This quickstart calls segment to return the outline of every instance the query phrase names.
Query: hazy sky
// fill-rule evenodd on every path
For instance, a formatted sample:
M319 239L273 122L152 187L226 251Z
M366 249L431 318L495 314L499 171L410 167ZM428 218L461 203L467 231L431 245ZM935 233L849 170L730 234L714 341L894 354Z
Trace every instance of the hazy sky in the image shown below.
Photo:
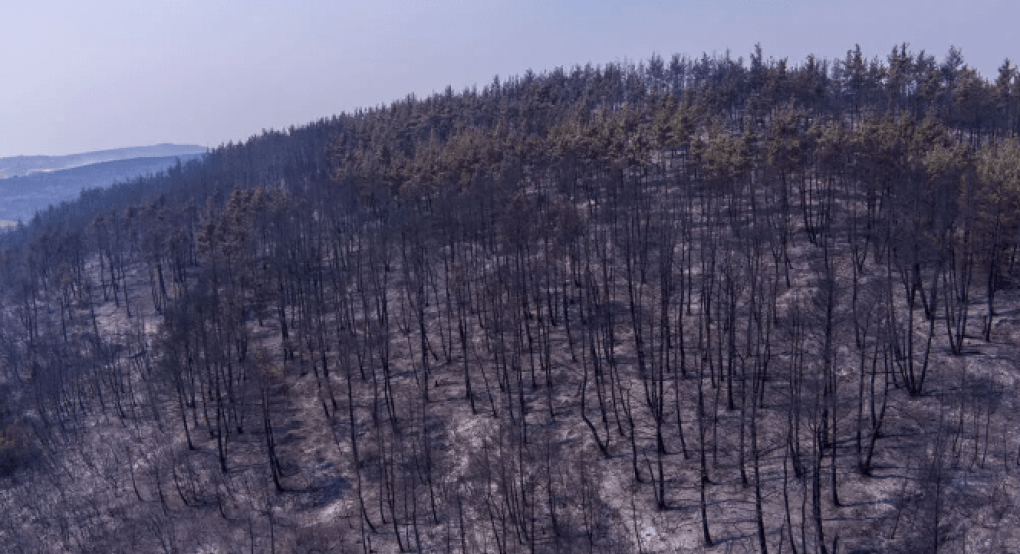
M342 111L389 102L412 92L420 96L452 86L456 90L492 82L491 78L578 64L647 59L651 55L731 53L745 58L759 41L766 55L799 64L808 53L839 59L858 42L867 56L885 58L894 44L906 41L914 52L924 50L941 58L952 44L961 48L966 62L991 78L1004 58L1020 59L1016 30L1020 8L1015 0L930 1L870 0L823 0L559 1L480 1L172 0L0 0L0 157L26 154L60 154L168 142L213 145L244 139L265 129L298 125Z

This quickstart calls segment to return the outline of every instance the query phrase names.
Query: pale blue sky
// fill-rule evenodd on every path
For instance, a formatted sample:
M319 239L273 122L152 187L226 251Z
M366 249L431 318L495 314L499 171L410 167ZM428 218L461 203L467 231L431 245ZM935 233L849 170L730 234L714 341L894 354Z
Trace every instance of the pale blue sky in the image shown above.
M952 44L961 48L967 63L992 78L1004 58L1020 61L1020 42L1016 34L1020 4L1007 0L937 1L862 0L852 1L799 0L595 1L469 1L181 0L0 0L0 157L25 154L60 154L168 142L215 146L228 140L241 141L265 128L284 128L354 108L379 105L415 92L419 97L452 85L455 90L491 82L491 78L578 64L647 59L651 55L731 53L745 58L759 41L766 55L799 63L809 54L839 59L858 42L867 56L885 58L894 44L906 41L915 52L923 49L941 58Z

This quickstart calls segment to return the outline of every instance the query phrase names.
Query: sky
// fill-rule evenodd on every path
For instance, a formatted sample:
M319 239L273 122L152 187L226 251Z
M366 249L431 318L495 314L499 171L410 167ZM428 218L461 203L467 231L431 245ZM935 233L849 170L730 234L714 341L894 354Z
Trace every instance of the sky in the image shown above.
M1015 32L1020 3L1003 0L913 0L701 0L612 2L599 0L413 1L277 0L0 0L0 157L20 155L58 155L167 142L211 146L244 140L268 128L282 129L353 109L382 105L413 93L421 97L446 88L484 87L496 77L577 65L646 60L654 53L668 59L674 52L694 57L726 53L747 59L755 44L760 42L765 56L800 65L808 54L839 60L858 43L867 57L884 59L895 45L906 42L914 53L922 50L941 59L953 44L961 49L966 63L991 79L1005 58L1020 61L1020 43Z

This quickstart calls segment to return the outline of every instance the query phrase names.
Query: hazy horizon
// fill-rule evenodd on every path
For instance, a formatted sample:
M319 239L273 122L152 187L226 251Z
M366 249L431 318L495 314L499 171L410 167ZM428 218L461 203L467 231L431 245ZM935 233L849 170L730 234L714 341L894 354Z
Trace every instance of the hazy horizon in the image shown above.
M819 3L805 1L736 1L671 3L647 0L626 3L564 1L553 6L539 2L377 2L369 4L309 0L296 5L277 0L207 3L195 1L137 3L124 0L107 0L87 5L66 0L52 0L4 7L5 30L0 37L0 67L6 79L0 97L0 158L22 155L61 155L163 143L215 146L244 140L266 129L295 126L346 111L387 104L411 93L423 97L452 85L455 91L488 85L497 74L502 77L577 65L646 60L651 56L721 54L729 50L734 58L745 58L759 42L766 56L799 64L810 54L834 60L859 43L866 57L884 59L894 45L906 42L912 51L944 56L952 44L961 49L966 63L991 80L1004 59L1018 57L1011 26L1020 8L1001 0L980 0L961 10L960 3L930 2L921 10L912 2Z
M65 154L19 154L11 156L0 156L0 159L23 158L34 158L38 157L51 158L61 158L68 157L103 153L122 150L133 150L163 147L200 148L210 149L215 148L206 145L192 144L184 144L161 142L162 143L133 145L113 148L105 148L97 150L91 150L79 152L73 152ZM160 157L162 156L145 155L133 157Z

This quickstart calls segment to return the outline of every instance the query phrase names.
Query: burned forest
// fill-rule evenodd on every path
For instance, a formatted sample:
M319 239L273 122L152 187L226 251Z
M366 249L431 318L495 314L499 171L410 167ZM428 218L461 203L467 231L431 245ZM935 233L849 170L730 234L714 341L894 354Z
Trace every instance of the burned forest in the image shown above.
M851 49L844 59L775 60L763 54L663 58L526 73L469 89L416 96L223 145L195 160L52 207L0 236L0 552L218 552L671 553L675 552L908 553L1020 551L1020 77L1010 61L986 80L954 48L940 58L901 45L882 57Z

